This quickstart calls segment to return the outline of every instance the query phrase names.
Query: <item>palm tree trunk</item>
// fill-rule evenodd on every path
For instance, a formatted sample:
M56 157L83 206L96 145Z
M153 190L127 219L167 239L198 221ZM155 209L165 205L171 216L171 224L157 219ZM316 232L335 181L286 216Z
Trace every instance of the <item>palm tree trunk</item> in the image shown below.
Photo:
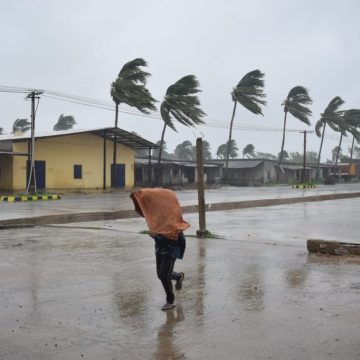
M343 134L341 133L339 144L337 151L335 163L336 168L337 167L339 156L339 155L341 148ZM341 171L339 167L338 174L339 172L338 177L341 178Z
M162 153L164 138L166 127L167 126L165 122L164 121L164 126L162 132L160 143L159 153L158 157L158 161L156 181L159 186L160 174L160 168Z
M117 138L118 137L114 136L113 143L113 163L114 169L113 167L112 181L114 186L116 181L117 175L117 170L116 166L117 158ZM116 103L115 112L115 128L117 128L118 124L118 109L119 105L120 104Z
M337 151L335 163L335 165L336 167L338 162L339 156L339 155L341 147L343 134L341 134L339 144Z
M349 171L350 173L352 163L353 155L353 153L354 143L355 139L353 135L351 150L349 165ZM356 131L356 128L355 129Z
M237 102L235 99L234 104L234 106L231 120L230 125L229 133L229 137L227 149L226 155L225 170L225 177L224 175L225 180L227 180L228 174L228 163L230 154L230 150L232 134L233 123L236 111Z
M279 166L280 166L282 161L283 155L284 146L285 140L286 122L287 118L287 111L285 111L283 127L283 133L282 142L281 151L279 157Z
M316 180L318 180L319 176L319 168L321 153L324 137L325 130L326 126L326 123L324 123L324 126L321 140L319 152L317 161L316 172Z

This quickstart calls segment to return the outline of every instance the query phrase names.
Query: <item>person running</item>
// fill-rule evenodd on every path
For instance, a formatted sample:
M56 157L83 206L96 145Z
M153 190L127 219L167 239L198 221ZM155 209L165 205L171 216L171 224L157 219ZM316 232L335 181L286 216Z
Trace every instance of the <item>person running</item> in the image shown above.
M173 191L165 189L152 189L146 188L138 190L132 192L130 196L134 203L135 209L139 215L145 218L149 229L149 233L155 242L156 263L157 275L161 282L165 291L166 297L166 302L161 308L163 311L172 309L176 306L175 297L173 290L172 280L175 280L175 289L180 292L185 275L184 272L175 272L174 267L176 259L182 259L184 255L186 246L186 239L183 232L191 226L187 222L183 220L181 208L175 193Z

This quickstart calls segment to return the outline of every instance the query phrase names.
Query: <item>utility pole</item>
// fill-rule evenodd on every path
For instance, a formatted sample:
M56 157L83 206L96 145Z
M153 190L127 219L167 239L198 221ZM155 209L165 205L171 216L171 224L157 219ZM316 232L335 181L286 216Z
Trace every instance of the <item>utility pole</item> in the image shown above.
M307 133L313 133L313 131L305 131L307 130L299 132L304 134L304 147L303 164L303 169L301 177L301 181L303 184L305 180L306 162L306 137Z
M197 232L197 237L204 237L206 234L206 228L205 207L204 184L204 178L203 155L203 145L202 138L197 138L196 142L197 164L197 177L198 199L199 223L199 229Z
M43 91L33 91L26 97L31 99L31 145L30 149L31 155L30 166L29 175L26 193L28 193L30 188L31 180L33 177L34 191L36 194L37 190L36 180L35 161L35 117L36 113L35 104L35 99L40 99L39 95L43 93Z

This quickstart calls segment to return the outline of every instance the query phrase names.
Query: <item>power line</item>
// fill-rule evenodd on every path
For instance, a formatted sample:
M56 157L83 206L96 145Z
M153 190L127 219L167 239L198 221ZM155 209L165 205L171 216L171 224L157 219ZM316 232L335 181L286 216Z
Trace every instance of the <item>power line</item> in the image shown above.
M41 92L43 97L46 97L53 100L67 102L114 112L115 110L112 102L86 97L49 90L39 90L28 88L9 86L0 86L0 92L17 93L23 93L28 94L32 92ZM252 124L235 124L233 126L234 130L262 132L283 132L282 128L259 126ZM224 129L229 129L229 123L222 121L208 118L206 122L201 126ZM119 109L119 112L134 116L163 120L160 115L148 114L129 110ZM300 132L304 130L294 129L286 129L286 133ZM326 134L325 138L334 140L337 139L334 135L330 135ZM344 139L344 141L352 141L349 139Z

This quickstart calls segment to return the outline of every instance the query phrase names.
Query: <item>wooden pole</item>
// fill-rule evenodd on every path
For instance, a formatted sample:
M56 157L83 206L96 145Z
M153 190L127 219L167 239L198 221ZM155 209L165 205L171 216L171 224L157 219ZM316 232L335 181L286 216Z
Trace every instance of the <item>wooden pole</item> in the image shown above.
M204 184L204 178L203 155L203 144L201 138L197 138L196 142L197 162L197 177L198 199L199 225L199 229L197 232L197 237L204 237L206 233L206 224L205 207Z

